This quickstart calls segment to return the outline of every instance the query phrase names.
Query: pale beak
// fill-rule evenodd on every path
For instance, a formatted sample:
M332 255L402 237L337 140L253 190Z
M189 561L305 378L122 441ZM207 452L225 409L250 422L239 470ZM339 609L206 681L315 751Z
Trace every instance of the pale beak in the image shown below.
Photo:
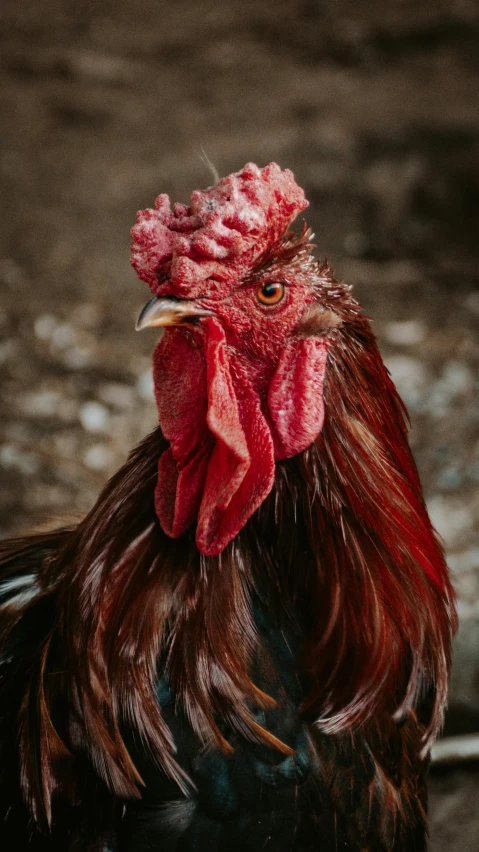
M139 316L135 326L136 330L141 330L145 328L160 327L179 325L192 320L196 320L205 317L214 315L213 312L200 308L193 300L184 300L173 297L162 297L154 296L144 307Z

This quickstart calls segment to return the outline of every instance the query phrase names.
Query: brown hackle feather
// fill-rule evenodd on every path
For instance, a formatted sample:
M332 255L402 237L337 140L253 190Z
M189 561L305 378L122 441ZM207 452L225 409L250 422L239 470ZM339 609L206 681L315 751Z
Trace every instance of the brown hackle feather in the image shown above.
M19 720L24 788L36 811L49 818L51 796L75 775L64 770L74 753L85 752L110 789L122 799L141 795L141 780L124 742L125 728L134 730L162 768L187 793L189 779L175 761L175 744L162 716L155 692L158 665L165 666L174 692L201 741L231 749L223 733L225 723L255 742L266 742L289 755L291 749L257 724L248 707L268 707L275 702L254 685L251 664L258 641L251 605L254 589L279 613L296 614L304 632L304 652L300 665L309 686L303 716L316 722L318 732L338 733L368 722L380 713L404 715L433 687L436 697L423 746L425 750L441 725L449 665L450 634L455 625L453 596L440 546L426 512L416 468L408 446L405 412L384 366L368 322L347 288L335 281L327 266L313 266L302 234L297 260L310 270L321 309L316 323L311 313L304 333L327 335L331 345L324 391L326 414L323 430L314 444L299 455L277 464L274 490L234 540L216 557L205 557L196 550L193 529L179 540L170 540L158 524L153 499L159 457L167 445L158 428L146 438L107 485L93 509L76 528L4 546L3 557L6 572L11 561L45 543L45 554L39 577L41 596L56 596L54 623L44 643L37 651L30 686L26 689ZM3 640L21 615L17 609L4 618Z

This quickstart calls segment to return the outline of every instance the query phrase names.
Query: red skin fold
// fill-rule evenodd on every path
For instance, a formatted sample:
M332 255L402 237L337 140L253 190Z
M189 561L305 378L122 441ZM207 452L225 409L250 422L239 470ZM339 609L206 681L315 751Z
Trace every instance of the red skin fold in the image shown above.
M301 339L292 341L284 348L270 383L260 394L249 381L247 370L241 375L230 369L230 356L222 324L214 317L205 321L205 332L195 333L181 329L168 330L156 350L154 361L154 375L160 423L171 447L160 457L156 502L156 510L163 528L171 537L179 537L197 520L197 547L208 556L222 551L270 492L274 481L275 460L292 456L309 446L320 431L324 416L322 389L328 348L323 341Z
M274 480L275 460L291 457L308 447L319 434L324 420L323 385L328 347L324 339L295 336L298 321L312 297L311 289L292 278L283 302L271 311L260 307L254 293L266 279L261 266L265 259L274 260L275 250L291 221L307 204L291 172L272 164L261 170L249 163L242 171L222 179L214 188L192 193L190 207L169 204L168 196L158 196L155 210L140 211L133 229L132 264L155 294L195 300L214 314L196 327L168 329L155 352L154 377L160 425L170 445L159 461L156 510L164 531L175 539L197 522L196 545L205 555L216 555L223 550L270 493Z
M328 346L323 340L304 339L292 340L286 347L279 361L268 391L268 407L275 430L275 459L284 459L297 454L311 444L320 432L324 421L323 387L328 351Z
M170 442L170 447L160 456L158 483L155 495L157 514L166 533L174 538L180 536L196 521L209 459L214 443L214 438L207 428L206 419L207 408L206 381L203 352L193 340L181 332L169 331L157 347L154 358L154 377L159 417L164 435Z
M303 190L297 185L291 172L271 163L262 170L250 162L239 172L222 178L217 185L204 191L196 190L191 194L190 206L175 204L172 211L167 194L158 195L154 207L138 212L136 224L131 233L133 239L131 261L139 277L148 283L154 293L169 293L186 298L195 298L206 291L211 294L226 295L234 282L275 242L280 238L296 215L308 206ZM166 274L169 282L166 286L160 282L158 274L160 270Z

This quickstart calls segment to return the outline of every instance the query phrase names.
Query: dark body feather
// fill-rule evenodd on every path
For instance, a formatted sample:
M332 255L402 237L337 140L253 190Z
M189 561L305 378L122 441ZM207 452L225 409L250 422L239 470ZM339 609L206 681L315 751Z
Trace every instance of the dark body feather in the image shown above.
M167 445L159 431L148 437L108 485L92 511L77 528L5 544L0 549L1 728L3 832L16 835L15 849L116 852L231 850L424 850L426 746L442 721L454 607L442 553L429 523L407 438L401 405L382 363L370 327L345 289L320 269L321 301L338 321L320 325L332 340L325 391L326 422L317 442L301 454L277 464L274 490L220 557L201 556L194 543L194 530L175 541L164 535L155 514L153 498L159 457ZM429 712L422 715L423 697L427 696Z
M74 805L65 792L53 801L51 829L38 830L23 801L19 785L11 783L19 774L18 748L10 733L15 727L14 711L20 702L22 689L35 667L35 659L55 618L55 592L37 599L11 633L2 662L10 668L2 686L8 697L2 716L2 840L15 837L15 850L42 852L155 852L174 852L271 849L277 852L325 850L424 850L426 846L426 761L418 759L423 729L412 712L399 725L386 713L354 732L329 735L317 730L300 712L306 685L298 674L297 663L303 636L299 624L274 615L269 602L255 595L252 612L259 642L251 667L255 683L277 702L271 709L252 711L256 722L280 740L291 751L287 754L266 744L253 743L237 733L222 731L234 750L230 755L214 747L203 747L183 711L175 706L175 697L165 673L159 674L156 691L163 718L173 735L177 750L174 758L193 783L186 797L148 754L136 731L125 726L122 734L145 785L141 799L122 805L98 778L89 761L76 755ZM57 727L62 730L62 715L57 707ZM38 735L35 719L29 736ZM46 542L38 546L43 554L49 549ZM67 760L62 769L68 777Z

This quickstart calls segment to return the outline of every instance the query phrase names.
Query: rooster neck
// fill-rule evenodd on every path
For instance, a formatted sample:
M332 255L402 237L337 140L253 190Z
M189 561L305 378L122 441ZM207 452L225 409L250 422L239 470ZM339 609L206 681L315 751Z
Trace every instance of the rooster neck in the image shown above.
M257 682L256 661L262 644L257 601L278 626L300 631L294 650L295 665L307 685L301 711L326 733L337 733L391 714L404 717L428 689L435 693L425 748L440 726L445 700L454 606L443 556L424 507L418 476L409 450L402 409L367 325L352 316L347 339L338 334L331 348L324 391L326 419L318 440L304 452L276 464L274 486L266 500L219 556L204 557L196 548L193 528L176 540L165 536L153 507L159 458L168 445L158 429L147 438L105 488L96 505L77 529L67 534L58 554L45 564L41 583L58 591L58 617L42 656L42 678L64 661L64 672L57 686L74 708L71 737L83 725L85 739L117 795L135 795L139 779L120 735L123 724L135 728L165 771L183 790L187 784L173 757L173 740L155 696L159 659L164 662L174 694L199 739L229 748L217 720L246 736L279 747L253 719L250 708L266 707L271 699ZM53 699L50 679L43 708L46 731Z

